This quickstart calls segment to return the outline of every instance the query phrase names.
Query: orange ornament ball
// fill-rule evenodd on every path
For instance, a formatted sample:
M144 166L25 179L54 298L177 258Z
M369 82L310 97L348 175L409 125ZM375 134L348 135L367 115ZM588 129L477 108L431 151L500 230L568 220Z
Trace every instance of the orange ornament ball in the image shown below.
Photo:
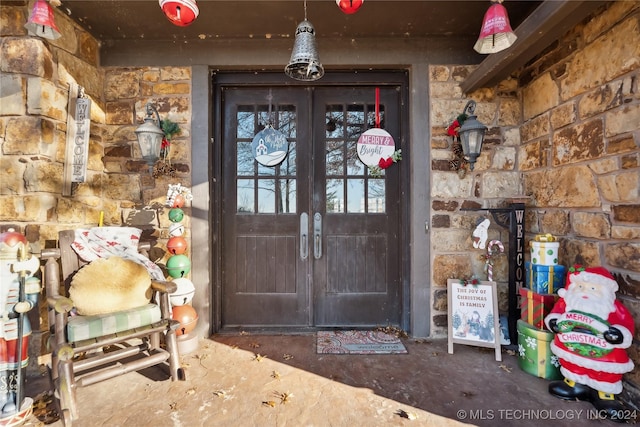
M193 307L189 305L183 305L179 306L174 306L172 309L172 318L181 323L176 333L178 336L190 333L194 330L197 324L198 317L197 313Z
M180 208L184 207L185 203L185 197L181 194L175 195L172 207L175 208Z
M187 243L184 237L178 236L174 236L169 239L167 243L167 248L170 253L174 255L183 254L186 252L187 247Z

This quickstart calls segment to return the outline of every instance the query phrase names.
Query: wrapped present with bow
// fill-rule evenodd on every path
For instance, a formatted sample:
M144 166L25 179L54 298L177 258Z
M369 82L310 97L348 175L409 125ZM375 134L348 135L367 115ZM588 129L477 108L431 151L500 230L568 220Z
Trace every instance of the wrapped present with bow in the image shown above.
M529 262L525 262L525 269L526 273L525 278L525 284L528 289L539 294L553 294L558 292L558 289L563 288L565 283L566 268L561 265L545 265L533 264Z
M521 304L521 320L540 329L546 329L544 322L544 318L550 313L554 305L557 300L558 296L554 294L543 294L537 293L525 288L520 288Z
M530 241L530 249L531 261L533 264L546 265L558 265L558 257L559 243L556 237L550 234L536 235L534 240Z

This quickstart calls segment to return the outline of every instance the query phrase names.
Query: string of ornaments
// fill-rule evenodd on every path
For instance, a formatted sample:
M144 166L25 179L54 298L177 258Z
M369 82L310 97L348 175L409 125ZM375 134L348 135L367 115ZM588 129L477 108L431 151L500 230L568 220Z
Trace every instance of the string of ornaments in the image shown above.
M176 292L170 294L170 302L172 306L172 318L180 322L180 326L176 333L179 337L187 335L195 329L198 319L197 313L191 304L195 293L195 287L192 281L187 278L191 268L191 262L186 253L188 244L184 236L185 228L182 222L185 216L183 209L186 203L191 201L193 197L189 189L179 184L169 184L166 200L166 206L170 207L168 217L171 223L169 227L169 238L166 245L168 251L171 255L166 262L167 272L177 286Z

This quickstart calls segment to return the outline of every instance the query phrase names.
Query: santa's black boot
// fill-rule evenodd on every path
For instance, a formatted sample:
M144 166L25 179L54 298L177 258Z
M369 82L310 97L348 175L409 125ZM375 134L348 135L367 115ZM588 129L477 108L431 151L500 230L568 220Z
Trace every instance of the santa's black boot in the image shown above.
M591 402L597 410L600 417L605 417L615 422L622 423L626 423L632 421L631 414L633 412L628 409L620 402L615 399L615 395L601 391L593 390Z
M549 384L549 393L559 398L567 400L585 400L587 401L592 400L592 389L585 385L569 380L565 378L563 381L554 381Z

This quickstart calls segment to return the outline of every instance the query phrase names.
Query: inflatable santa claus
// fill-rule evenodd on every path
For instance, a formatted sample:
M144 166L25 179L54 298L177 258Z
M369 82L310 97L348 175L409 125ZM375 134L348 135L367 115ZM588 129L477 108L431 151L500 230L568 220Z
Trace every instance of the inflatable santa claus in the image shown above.
M624 406L614 398L622 391L622 375L632 370L634 366L625 349L631 345L634 332L634 321L630 313L616 298L618 284L610 273L602 267L585 268L580 266L575 266L569 269L565 288L558 291L560 298L544 321L547 327L556 334L550 350L559 358L564 381L554 381L549 386L549 393L562 399L590 401L601 414L617 421L625 421L622 416L625 412Z

